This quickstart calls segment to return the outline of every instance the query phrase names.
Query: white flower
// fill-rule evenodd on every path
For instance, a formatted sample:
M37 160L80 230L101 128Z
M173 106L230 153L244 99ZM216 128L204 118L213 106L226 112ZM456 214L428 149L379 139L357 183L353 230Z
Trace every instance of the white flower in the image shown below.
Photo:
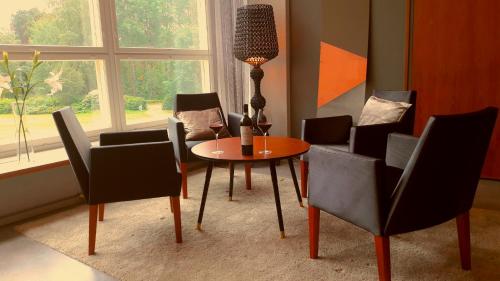
M54 72L50 72L50 73L51 76L44 81L47 84L51 87L51 92L47 95L52 95L57 92L62 90L63 88L62 81L61 83L60 78L63 72L62 68L57 74L52 73Z
M8 91L12 90L11 89L10 81L11 82L10 76L1 76L0 74L0 95L1 95L3 91L2 88Z

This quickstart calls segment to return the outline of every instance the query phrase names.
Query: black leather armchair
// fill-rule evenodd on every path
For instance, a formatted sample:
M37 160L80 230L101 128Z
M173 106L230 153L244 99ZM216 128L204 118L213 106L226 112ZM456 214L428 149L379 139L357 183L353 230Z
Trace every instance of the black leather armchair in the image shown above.
M95 254L95 240L98 214L101 222L104 217L104 204L114 202L169 196L175 224L176 242L182 243L181 219L179 199L181 184L181 177L177 170L173 147L166 130L135 131L131 132L107 133L100 135L100 147L92 147L86 135L72 110L68 107L52 113L54 119L75 174L86 202L89 206L89 240L88 255Z
M191 154L191 148L202 141L186 141L185 136L185 132L183 123L175 117L175 113L182 111L204 110L212 108L219 108L223 113L217 93L203 93L201 94L177 94L174 99L174 117L169 117L168 124L169 136L173 143L176 157L181 169L182 179L182 190L183 198L188 198L187 183L187 173L188 163L198 160L195 156ZM225 125L227 126L230 134L234 137L240 136L240 129L239 127L240 121L243 116L242 114L234 113L228 113L228 120L223 120ZM250 165L245 165L246 175L249 175Z
M472 206L478 182L499 109L490 107L477 112L455 115L431 117L420 139L408 135L390 134L388 139L387 152L385 160L318 146L313 146L310 151L311 175L310 179L309 200L310 257L318 258L319 216L321 210L347 221L374 234L380 280L387 281L391 279L389 240L389 236L428 228L456 218L462 269L470 270L470 249L469 211Z
M412 105L407 111L400 122L394 123L379 124L362 126L353 126L353 119L350 115L305 119L302 122L302 140L331 149L335 149L377 158L384 158L385 156L388 135L393 132L398 132L406 134L412 134L413 132L416 104L416 91L388 91L374 90L372 95L380 98L397 102L402 102L411 103ZM300 164L301 168L301 192L303 197L307 197L307 182L309 170L309 154L304 154L301 158Z

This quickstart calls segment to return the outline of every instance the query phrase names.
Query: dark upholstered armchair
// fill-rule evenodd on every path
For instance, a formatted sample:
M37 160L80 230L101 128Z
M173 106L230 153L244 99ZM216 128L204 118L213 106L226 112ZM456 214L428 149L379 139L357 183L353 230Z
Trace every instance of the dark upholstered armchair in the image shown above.
M184 125L180 120L175 117L175 113L182 111L199 111L214 108L219 108L223 113L217 93L202 93L200 94L177 94L175 97L173 106L174 116L169 118L168 125L169 136L173 143L176 157L180 164L182 177L182 190L183 198L188 198L187 183L187 173L188 163L198 160L195 156L191 154L191 148L202 141L186 141L185 134ZM243 115L236 113L228 113L228 120L223 120L228 129L229 133L234 137L240 136L240 121ZM250 166L246 164L245 169L248 178Z
M400 122L360 126L353 126L352 116L348 115L318 118L306 119L302 120L302 133L301 138L311 144L319 145L329 149L335 149L377 158L384 158L385 156L388 135L393 132L397 132L407 134L412 134L413 132L416 104L416 91L388 91L374 90L372 95L384 99L396 102L404 102L412 104ZM303 197L307 197L307 182L309 170L309 154L304 154L301 158L300 164L301 168L301 192Z
M387 154L384 160L313 145L310 154L311 175L310 179L309 200L310 257L314 259L318 257L319 214L321 210L336 216L370 232L374 235L378 262L379 280L390 281L390 261L389 236L428 228L456 218L462 269L471 269L470 248L469 211L472 206L476 190L497 115L499 109L491 107L480 111L471 113L445 116L434 116L430 118L420 139L408 135L392 134L388 137Z
M181 243L182 239L180 205L179 200L181 185L181 177L177 170L172 143L168 141L167 130L161 130L139 131L101 134L99 147L92 147L86 135L72 110L68 107L53 113L54 119L75 174L86 202L89 206L89 240L88 255L95 254L95 242L98 212L100 222L104 217L104 204L114 202L169 196L171 206L174 216L176 242Z

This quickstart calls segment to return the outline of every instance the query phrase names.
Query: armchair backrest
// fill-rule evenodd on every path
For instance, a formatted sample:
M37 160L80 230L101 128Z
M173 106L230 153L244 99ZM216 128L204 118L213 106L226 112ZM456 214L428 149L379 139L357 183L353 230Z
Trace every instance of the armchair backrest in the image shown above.
M471 209L483 165L497 117L498 108L489 107L480 111L463 114L444 116L434 116L430 118L420 139L400 179L392 198L392 203L385 229L386 233L390 235L412 231L425 228L445 222Z
M86 199L88 199L89 189L90 150L91 144L81 125L70 107L67 107L52 113L52 114L66 151L68 155L71 165L79 183L81 189Z
M218 94L214 92L212 93L186 94L179 94L175 95L174 99L173 110L174 112L187 111L195 111L193 110L199 111L217 107L222 111L222 110L218 95Z
M179 94L175 95L174 100L173 108L174 116L177 112L184 111L199 111L218 107L223 117L224 113L222 109L218 95L215 91L211 93L189 94ZM225 121L225 117L223 121L227 127L226 119Z
M417 105L416 100L416 91L408 90L410 91L398 91L378 90L374 90L372 95L380 98L396 102L403 102L413 104L407 111L400 122L400 128L398 132L406 134L413 134L415 114Z

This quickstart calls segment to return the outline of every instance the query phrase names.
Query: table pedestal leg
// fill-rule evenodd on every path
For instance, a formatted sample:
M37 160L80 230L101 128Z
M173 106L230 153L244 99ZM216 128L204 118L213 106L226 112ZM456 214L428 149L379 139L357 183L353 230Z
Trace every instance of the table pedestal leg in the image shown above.
M301 196L297 179L294 166L293 163L293 159L289 157L288 161L294 185L298 201L301 207L303 207L302 197Z
M268 163L270 163L270 169L274 192L276 207L278 217L279 227L281 234L281 238L284 239L285 237L284 227L283 222L282 214L278 184L276 170L275 164L276 165L275 161L272 160Z
M232 201L233 190L234 174L234 164L233 162L229 162L230 175L229 192L229 201Z
M214 165L212 161L210 161L207 168L205 182L202 197L202 199L199 212L197 227L198 230L201 230L201 225L203 217L203 214L205 206L207 195L211 177L213 166Z

